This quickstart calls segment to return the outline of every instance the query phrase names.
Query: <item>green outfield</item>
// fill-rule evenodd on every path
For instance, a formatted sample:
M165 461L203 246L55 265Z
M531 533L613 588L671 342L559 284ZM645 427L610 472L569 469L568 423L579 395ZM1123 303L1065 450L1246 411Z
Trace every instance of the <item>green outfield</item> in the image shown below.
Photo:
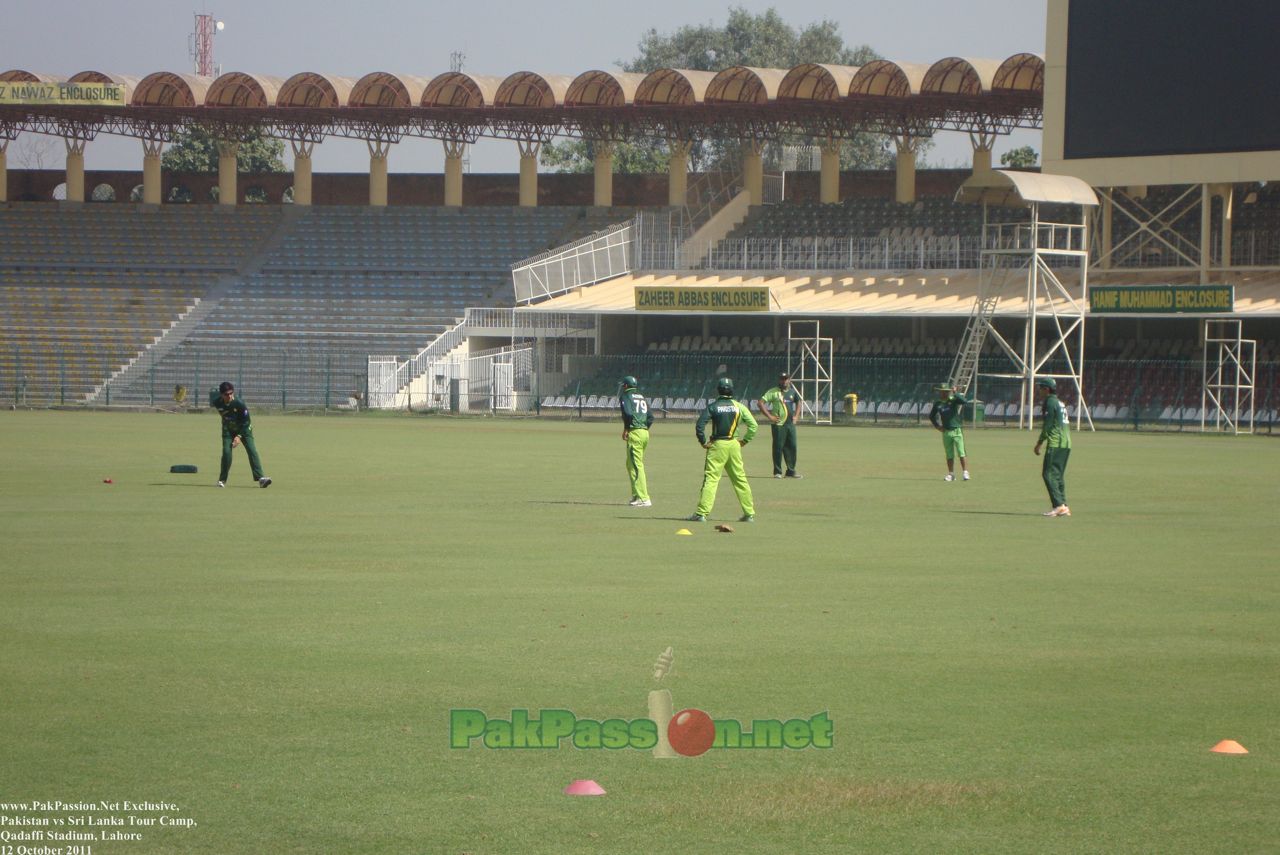
M972 482L945 483L940 439L931 429L800 428L800 482L771 479L767 435L745 450L759 521L744 525L726 481L710 522L734 522L732 535L684 521L698 498L701 458L690 422L657 422L647 456L652 509L631 509L618 423L260 414L254 424L271 489L254 486L240 450L227 489L216 489L219 425L214 415L0 413L4 562L0 577L0 818L10 846L50 845L52 831L93 834L92 855L157 853L1264 852L1280 839L1280 577L1275 556L1280 450L1273 438L1078 433L1067 477L1071 519L1049 519L1032 435L1002 428L967 432ZM515 709L568 709L581 719L644 718L657 654L674 647L673 704L743 721L831 716L833 748L728 750L663 761L640 749L450 749L450 709L470 708L504 720ZM588 777L609 791L602 799L564 796L561 788ZM1209 753L1224 738L1244 744L1247 757ZM63 819L67 827L12 824L20 818ZM198 463L199 475L169 474L173 463Z

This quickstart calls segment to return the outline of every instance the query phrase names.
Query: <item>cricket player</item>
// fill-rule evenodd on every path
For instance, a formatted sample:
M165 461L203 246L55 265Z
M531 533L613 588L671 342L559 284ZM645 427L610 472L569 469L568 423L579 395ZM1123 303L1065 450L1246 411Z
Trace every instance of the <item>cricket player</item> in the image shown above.
M628 374L621 379L621 388L619 396L621 415L623 423L622 439L627 444L626 469L631 483L631 499L629 504L634 507L651 507L652 503L647 490L647 482L644 464L644 456L649 440L649 429L652 423L652 416L647 401L638 388L637 378Z
M785 478L803 478L796 470L797 448L797 420L800 414L801 396L790 384L789 374L781 373L778 379L778 385L768 390L756 403L759 411L770 423L772 438L772 453L773 475L776 479L784 477L783 465L785 461Z
M744 469L741 448L755 437L759 426L748 407L733 398L733 386L731 378L723 377L717 383L717 398L710 402L697 420L695 431L698 442L706 449L703 484L696 512L689 517L689 521L705 522L713 506L722 473L727 473L735 491L742 510L741 522L754 522L753 495ZM738 428L743 422L747 430L741 439L737 437ZM706 432L709 423L711 428L710 438Z
M1036 381L1036 394L1041 403L1042 428L1033 452L1039 457L1041 449L1045 445L1042 467L1042 477L1049 494L1052 509L1042 514L1047 517L1071 516L1071 511L1066 503L1065 486L1065 471L1071 451L1070 427L1065 407L1056 395L1056 381L1052 378L1041 378Z
M963 408L968 402L962 395L956 394L950 385L943 383L934 388L939 398L933 403L930 413L930 420L935 429L942 433L945 457L948 470L944 480L950 482L955 480L954 463L956 456L960 460L963 480L970 480L965 451L962 425L963 419Z
M251 417L247 406L235 396L234 384L223 381L218 389L210 392L210 405L220 413L222 424L222 451L220 475L217 484L219 488L225 487L232 462L232 449L242 444L248 453L252 475L262 489L271 485L272 479L264 476L252 431Z

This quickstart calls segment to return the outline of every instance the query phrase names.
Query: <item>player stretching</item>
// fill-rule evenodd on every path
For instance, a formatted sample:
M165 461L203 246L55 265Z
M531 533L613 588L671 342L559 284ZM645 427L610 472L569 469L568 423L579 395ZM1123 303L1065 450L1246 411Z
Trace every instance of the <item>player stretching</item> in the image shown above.
M758 429L758 424L747 407L734 399L732 381L726 377L717 382L717 398L709 403L698 419L695 430L698 442L706 449L703 486L696 512L687 519L703 523L713 507L719 482L723 473L727 473L735 491L742 510L741 522L754 522L754 508L752 492L744 469L741 448L753 439ZM740 440L736 435L740 423L746 423L746 432ZM711 423L711 435L709 441L706 435L707 424Z
M950 482L955 480L954 469L954 459L958 456L960 460L963 480L970 480L965 453L963 431L963 408L968 402L962 395L956 394L949 384L940 384L934 388L939 398L933 403L930 413L930 420L934 427L942 433L948 473L943 480Z

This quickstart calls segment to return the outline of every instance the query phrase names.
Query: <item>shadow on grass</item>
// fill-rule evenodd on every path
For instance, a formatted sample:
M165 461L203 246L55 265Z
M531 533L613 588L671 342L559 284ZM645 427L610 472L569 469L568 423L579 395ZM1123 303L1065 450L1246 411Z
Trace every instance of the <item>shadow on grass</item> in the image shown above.
M147 486L168 487L201 488L210 488L217 489L217 484L195 483L188 483L184 484L180 483L152 482ZM257 484L252 485L256 488Z
M1018 512L981 510L953 510L952 513L964 514L1009 516L1022 517L1040 516L1039 512L1034 513L1024 511Z

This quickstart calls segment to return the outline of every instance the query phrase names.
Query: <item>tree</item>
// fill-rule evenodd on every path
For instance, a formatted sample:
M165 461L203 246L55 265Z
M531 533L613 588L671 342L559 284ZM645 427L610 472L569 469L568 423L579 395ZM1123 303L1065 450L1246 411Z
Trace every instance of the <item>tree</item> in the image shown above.
M1003 153L1000 157L1001 165L1016 169L1024 169L1036 166L1038 159L1038 154L1032 146L1027 145Z
M177 134L173 143L162 155L162 168L173 172L213 173L218 171L219 160L218 141L207 129L199 126L190 126ZM237 172L252 174L286 171L283 159L284 141L266 136L254 129L240 143L237 155Z
M636 59L619 63L626 72L647 73L664 67L717 72L736 65L770 68L790 68L807 62L859 66L879 57L869 46L845 47L836 23L827 19L798 29L786 23L773 7L758 15L739 7L731 8L723 28L709 24L685 26L667 35L650 28L641 38ZM615 145L614 160L615 172L661 172L667 169L667 146L665 141L647 139ZM893 162L893 154L881 135L857 134L842 145L841 163L844 168L888 168ZM595 150L590 140L571 140L542 147L542 164L561 172L591 172ZM740 143L736 140L708 140L692 147L689 163L690 170L717 169L735 170L740 162ZM776 145L766 148L766 166L776 169L782 148ZM796 138L779 141L794 144L815 144L813 139Z

